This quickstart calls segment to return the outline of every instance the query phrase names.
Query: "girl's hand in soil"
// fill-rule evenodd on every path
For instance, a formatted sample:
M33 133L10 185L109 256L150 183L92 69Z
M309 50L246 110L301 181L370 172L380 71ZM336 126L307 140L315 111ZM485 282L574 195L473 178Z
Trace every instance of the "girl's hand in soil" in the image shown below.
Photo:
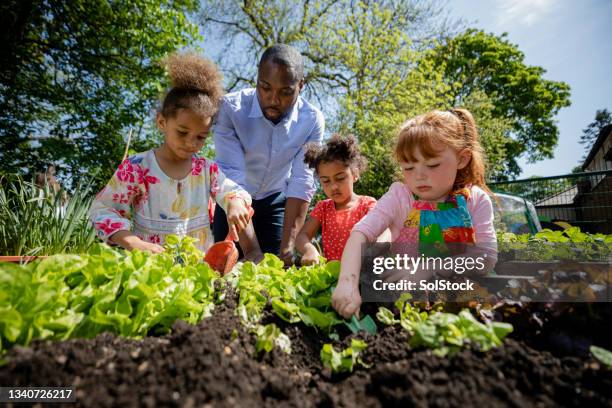
M301 265L309 265L318 264L319 262L319 253L315 247L311 244L310 245L305 251L301 258Z
M339 281L338 285L335 289L332 295L332 306L341 316L347 319L354 315L358 317L361 303L361 298L358 287L352 283L347 281Z
M296 239L295 248L302 254L301 261L301 265L308 265L317 264L319 261L319 253L316 248L311 242L321 225L318 219L311 217L306 220Z
M110 237L110 241L122 247L127 250L131 250L138 249L142 251L147 251L155 254L164 252L164 248L158 244L152 243L147 242L141 239L129 231L122 230L124 231L119 231Z
M227 217L229 229L230 233L232 237L238 237L238 234L246 228L250 220L250 216L249 211L246 204L244 200L239 198L234 198L229 201L227 207Z

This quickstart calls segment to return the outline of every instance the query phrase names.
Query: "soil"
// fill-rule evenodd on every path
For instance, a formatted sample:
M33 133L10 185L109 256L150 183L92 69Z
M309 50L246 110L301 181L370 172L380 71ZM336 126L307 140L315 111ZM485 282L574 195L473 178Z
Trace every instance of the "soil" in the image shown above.
M271 315L266 315L265 322L275 322L292 340L292 354L288 355L276 349L261 358L256 358L253 338L234 315L235 297L227 296L224 304L218 306L211 317L194 326L181 322L174 323L172 334L138 340L122 338L105 333L93 339L79 339L61 342L35 342L29 347L13 347L6 357L7 364L0 368L0 385L5 386L75 386L78 406L229 406L353 407L436 406L444 407L465 406L612 406L612 373L590 357L552 355L549 351L531 347L536 343L528 339L508 338L501 347L485 353L467 349L447 358L436 357L428 350L410 350L406 344L410 336L398 326L381 328L377 335L360 335L369 345L362 358L371 368L360 367L351 374L333 375L320 364L319 353L325 337L304 325L289 325ZM347 336L342 343L350 342Z

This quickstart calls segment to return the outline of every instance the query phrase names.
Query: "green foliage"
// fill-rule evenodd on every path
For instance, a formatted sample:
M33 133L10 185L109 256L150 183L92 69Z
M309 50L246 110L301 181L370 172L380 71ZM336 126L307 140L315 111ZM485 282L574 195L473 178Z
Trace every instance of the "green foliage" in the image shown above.
M231 277L239 295L239 303L237 312L244 322L250 325L256 324L261 318L263 312L268 304L268 297L272 309L280 318L290 323L301 322L322 331L326 334L330 334L334 326L343 322L331 307L332 285L336 284L339 273L339 262L335 261L329 263L298 268L294 266L286 270L282 261L272 254L265 254L264 260L256 265L250 262L245 263L242 267L238 276Z
M159 63L162 57L199 39L197 27L189 21L188 14L197 11L199 2L195 0L160 0L112 1L78 0L69 2L57 0L26 2L11 0L0 5L0 10L8 27L3 27L9 38L2 42L9 48L0 64L0 169L6 172L36 171L42 164L55 163L66 179L78 180L80 176L95 174L94 187L98 188L109 179L122 157L129 127L135 130L132 146L138 151L149 147L156 135L150 116L158 98L166 86L163 70Z
M255 334L256 338L255 348L257 353L261 355L261 352L269 353L276 346L284 352L290 355L291 351L291 342L287 335L281 332L279 328L273 323L265 325L257 325L251 329L251 332Z
M102 332L107 331L130 337L141 337L151 333L167 333L175 320L181 319L193 325L209 315L214 307L215 295L214 281L219 277L206 263L174 263L174 255L168 246L163 254L153 255L147 252L115 250L103 244L97 244L85 255L57 255L21 266L4 263L0 264L0 344L2 351L15 344L28 345L33 339L46 339L61 340L78 337L91 338ZM183 254L183 259L189 259L189 255Z
M42 188L19 177L0 177L0 218L2 222L0 226L0 254L17 256L24 255L51 255L61 253L85 253L95 240L95 232L88 218L88 213L91 202L90 191L85 184L81 185L70 198L63 192L54 193L48 185Z
M580 137L579 143L585 145L585 155L583 158L584 161L591 150L600 133L608 126L612 124L612 114L606 109L601 110L597 110L595 116L594 121L589 124L584 130L583 128L583 133Z
M612 235L583 233L578 227L572 227L562 231L554 231L545 229L533 235L527 234L515 234L507 232L497 232L498 249L501 253L508 252L513 252L515 259L522 260L554 261L559 260L591 260L595 261L608 259L612 254Z
M396 319L391 311L383 307L379 308L377 318L383 323L389 325L400 323L402 327L411 334L409 346L413 348L430 348L437 356L444 356L452 354L469 345L481 351L487 351L502 344L502 340L513 330L512 325L500 322L494 322L480 323L466 308L457 314L435 311L430 312L418 310L409 303L410 295L405 293L395 304L400 312L400 320Z
M524 55L515 44L510 43L505 35L497 36L473 29L468 29L462 34L449 38L433 49L427 58L432 60L436 66L442 69L444 81L450 87L445 105L452 106L469 105L467 101L474 92L483 92L492 102L491 116L495 118L510 121L511 133L504 131L500 133L502 148L505 152L505 168L493 176L497 178L519 174L520 169L516 160L524 153L532 161L551 157L558 140L558 130L554 121L554 117L561 107L569 106L570 89L568 84L544 79L545 70L541 67L525 65Z
M259 56L267 46L279 42L295 46L304 55L307 75L306 96L319 102L326 116L327 128L334 132L355 133L370 164L355 188L358 193L381 197L396 177L396 165L391 155L396 131L405 120L427 111L462 106L472 111L479 126L482 143L489 160L488 176L492 179L504 179L519 173L517 158L524 153L532 160L551 157L559 133L553 119L559 109L569 105L569 86L564 83L545 80L543 68L525 65L522 51L505 39L475 30L465 30L457 35L451 22L451 27L438 25L446 5L436 1L348 1L292 2L276 0L246 2L228 1L218 8L216 2L209 2L202 20L207 34L227 43L219 60L230 78L229 89L253 85Z
M609 368L612 369L612 352L609 351L603 348L592 345L590 348L590 352L592 353L594 357L605 365Z
M340 352L336 351L330 343L324 344L319 355L324 366L331 369L333 373L352 372L355 366L359 364L365 367L369 365L364 364L360 357L361 352L367 348L367 345L364 341L356 339L351 339L351 346L348 347Z

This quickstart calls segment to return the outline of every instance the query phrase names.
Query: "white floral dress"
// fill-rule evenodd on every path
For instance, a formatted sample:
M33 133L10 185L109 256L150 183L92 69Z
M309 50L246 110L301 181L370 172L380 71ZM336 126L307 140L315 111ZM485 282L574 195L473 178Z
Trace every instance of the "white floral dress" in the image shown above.
M90 217L99 238L107 242L110 236L121 230L129 230L142 239L148 242L163 244L167 235L174 234L181 236L188 235L199 239L197 247L205 252L213 242L211 230L215 201L226 211L228 201L233 198L242 198L250 206L251 198L248 193L222 173L215 162L196 155L192 156L192 170L183 180L176 180L167 176L160 168L153 149L130 157L123 161L109 182L97 195L90 210Z

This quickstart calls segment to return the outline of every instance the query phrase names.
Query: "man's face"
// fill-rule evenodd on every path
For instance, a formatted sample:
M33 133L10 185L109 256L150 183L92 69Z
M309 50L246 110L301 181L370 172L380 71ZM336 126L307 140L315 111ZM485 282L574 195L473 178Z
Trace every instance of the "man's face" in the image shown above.
M260 65L258 70L257 93L261 109L265 118L277 124L292 107L296 101L303 87L304 81L295 79L289 71L286 66L274 63L275 62L267 61Z

